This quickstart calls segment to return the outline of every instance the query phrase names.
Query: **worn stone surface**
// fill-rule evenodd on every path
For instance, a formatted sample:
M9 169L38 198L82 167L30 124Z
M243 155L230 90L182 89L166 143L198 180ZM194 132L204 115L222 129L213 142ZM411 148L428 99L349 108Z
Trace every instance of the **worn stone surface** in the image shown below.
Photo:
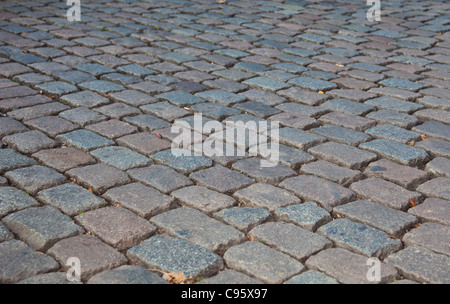
M140 266L134 266L124 265L117 268L109 270L99 273L95 275L89 279L88 284L169 284L155 273L151 272L144 268Z
M73 148L59 148L57 149L43 150L33 154L32 157L36 158L38 161L46 166L54 169L60 172L64 172L70 169L81 166L94 164L96 162L94 158L87 153Z
M327 223L332 220L330 215L325 209L321 208L314 202L306 202L302 204L296 204L284 207L281 207L275 210L274 214L277 219L280 220L295 224L301 227L309 230L314 232L319 227Z
M450 178L442 177L438 177L428 181L421 185L416 189L417 191L425 194L432 197L436 197L448 200L450 200Z
M216 191L224 193L230 193L252 184L254 180L243 175L239 173L224 167L218 166L206 169L195 172L190 175L190 178L197 182L198 184L209 188Z
M407 212L419 218L423 222L434 222L442 224L449 225L450 221L450 201L445 200L436 198L427 198L423 203L414 207L409 209Z
M0 152L0 173L19 168L33 165L37 164L35 160L25 156L11 149L1 149Z
M424 247L433 251L437 253L449 256L450 251L449 249L448 242L450 231L450 227L443 225L435 223L424 223L419 227L410 231L403 236L402 241L408 246L415 245Z
M233 207L237 203L233 198L218 192L214 191L202 186L190 186L175 191L171 193L171 196L175 197L181 204L189 206L194 208L199 209L207 213L215 212L225 208Z
M20 152L25 154L29 154L45 149L53 148L57 146L57 142L48 137L43 133L39 131L33 130L35 131L30 131L7 136L3 137L3 142L7 144L10 148L16 149Z
M309 270L293 277L284 283L285 284L338 284L338 283L335 279L315 270Z

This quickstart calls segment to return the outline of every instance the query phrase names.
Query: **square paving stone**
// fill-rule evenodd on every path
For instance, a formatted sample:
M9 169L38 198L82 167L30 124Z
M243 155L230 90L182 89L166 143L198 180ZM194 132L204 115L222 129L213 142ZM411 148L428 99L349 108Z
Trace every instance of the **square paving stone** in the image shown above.
M293 128L301 129L306 130L304 129L309 129L318 125L318 122L313 118L309 117L305 115L286 113L287 112L282 112L282 113L274 115L269 117L269 120L277 122L282 125L285 126Z
M450 270L450 259L448 256L435 253L429 249L419 246L409 246L402 250L389 256L384 262L391 264L396 267L401 275L407 279L434 284L448 284L450 281L448 274Z
M132 168L145 166L151 163L151 160L146 157L127 148L114 146L110 146L91 151L90 154L96 158L101 162L117 168L121 170L127 170Z
M415 245L425 247L437 253L449 256L450 250L448 245L448 241L450 234L450 227L436 223L424 223L419 227L414 229L405 234L402 239L406 246L410 246Z
M99 64L95 63L86 63L88 64L83 64L75 66L74 68L95 76L99 76L103 74L111 73L115 72L115 70L104 65Z
M76 257L80 260L81 268L81 280L84 281L88 279L93 275L102 271L118 267L128 262L124 255L95 237L90 235L80 235L61 240L48 250L48 254L55 258L61 265L66 265L67 260L72 257Z
M327 275L335 278L338 282L346 284L358 284L381 283L381 284L390 282L398 276L397 270L392 265L382 262L380 264L380 282L370 281L367 278L368 267L367 264L367 257L352 252L342 248L329 248L318 253L307 260L305 264L309 269L317 270L323 272Z
M30 88L26 86L13 86L15 87L4 88L0 89L0 99L8 99L21 97L33 95L36 95L37 91Z
M99 193L104 193L107 189L127 183L131 181L128 175L124 172L114 167L104 164L97 164L84 167L71 169L72 170L66 171L68 175L73 178L87 188L92 188L93 191Z
M404 165L413 166L418 166L425 162L429 157L428 153L421 149L416 148L411 146L385 139L376 139L359 145L360 148L374 152L380 155L380 156L399 163Z
M48 167L52 168L60 172L64 172L70 169L81 166L95 163L95 159L86 153L73 148L57 148L59 149L43 150L33 154L32 156L42 163Z
M150 269L156 269L168 273L177 273L182 272L187 278L208 277L216 273L224 268L224 264L221 257L200 246L184 240L163 234L152 237L144 241L140 244L127 251L127 256L132 262Z
M20 281L16 284L26 284L28 285L33 284L37 285L50 284L54 285L61 284L61 285L66 284L83 284L80 282L75 281L71 282L67 280L67 274L63 272L49 272L51 273L46 273L37 275Z
M59 72L54 74L54 76L63 81L68 82L74 85L85 82L90 81L92 81L96 79L95 77L86 73L80 71L70 70L72 71Z
M310 231L299 227L291 223L277 222L268 222L270 223L265 223L254 228L248 233L258 241L260 241L269 246L293 257L303 262L310 256L324 249L332 247L332 242L326 238Z
M301 274L293 277L284 283L285 284L339 284L335 279L324 274L318 271L313 270L309 270Z
M245 97L240 95L221 90L208 90L210 91L199 92L201 93L196 93L195 96L200 97L208 101L215 103L221 104L226 106L229 105L237 103L245 100Z
M348 100L346 99L341 98L337 98L335 99L329 100L320 105L323 107L327 109L332 111L336 111L346 113L352 115L364 115L371 111L375 109L373 106L366 104Z
M207 284L263 284L263 282L252 277L246 275L242 273L229 269L225 269L215 276L210 278L205 279L198 282L195 284L202 284L200 285Z
M151 132L152 131L157 129L164 128L170 126L170 124L163 120L155 116L147 114L141 114L141 115L126 117L125 116L124 121L134 125L139 128L143 130Z
M234 107L243 111L260 117L265 117L279 113L280 113L280 111L260 102L252 101L247 101L249 102L239 103L236 105Z
M73 85L66 82L60 81L53 81L55 82L50 82L36 85L36 88L45 92L51 95L61 96L61 95L73 93L78 91L77 87Z
M157 214L165 212L172 208L175 204L174 199L161 193L153 188L145 186L139 183L133 183L114 188L107 191L103 196L105 198L114 204L117 204L134 212L140 216L146 218L148 218Z
M414 142L422 139L419 133L414 132L395 126L387 124L378 125L369 129L364 132L374 138L382 138L391 140L406 144L412 141Z
M379 109L387 109L410 114L420 109L424 108L423 105L418 104L416 103L403 101L399 99L391 97L385 96L383 96L365 101L364 104L371 105Z
M432 121L428 121L421 125L413 127L412 130L421 134L424 134L428 136L433 137L444 140L450 141L450 126L446 124L438 122Z
M331 89L337 88L336 84L331 82L313 78L307 77L300 77L289 80L289 83L302 87L302 88L314 91L325 91Z
M9 283L15 283L19 281L38 274L56 270L60 267L57 262L52 258L46 255L37 253L36 251L27 246L24 242L17 240L12 240L0 243L0 269L2 269L2 273L0 275L0 283L4 284Z
M301 263L287 255L260 243L261 242L246 242L242 244L231 248L224 254L224 258L228 266L231 268L257 278L267 283L274 284L279 284L293 276L303 271L304 267ZM265 265L265 267L261 267L261 265Z
M450 200L450 178L444 177L438 177L426 182L418 187L416 190L419 192L423 193L428 196L436 197L448 200Z
M10 240L14 238L14 236L6 227L1 221L0 223L0 243L6 241Z
M351 169L359 169L365 166L372 161L377 159L377 155L371 152L359 149L355 147L344 144L331 142L329 142L310 148L308 152L319 158L344 166Z
M30 130L24 126L24 125L12 118L8 117L1 117L0 120L0 139L1 139L5 136L21 132L23 132Z
M35 73L28 73L26 74L18 75L14 77L13 78L14 81L20 82L31 85L34 85L42 83L47 82L53 81L53 78L49 76L41 74Z
M78 126L62 118L53 116L45 116L47 117L42 117L26 121L24 124L31 128L36 129L43 132L49 136L54 137L59 134L69 132L74 130L78 128Z
M181 91L170 91L172 92L168 92L158 95L154 96L161 99L167 100L171 103L178 106L186 106L202 102L205 101L201 98L193 95L187 92Z
M283 189L274 186L269 184L260 183L256 183L248 187L235 192L234 196L238 201L243 203L249 206L264 207L270 211L274 211L278 208L300 203L302 201L291 193Z
M11 149L0 149L0 173L4 173L4 172L28 166L35 165L38 163L35 160L25 156Z
M126 104L116 102L111 104L107 105L94 109L94 110L112 118L116 119L120 119L125 116L138 114L142 114L140 110L134 107L130 106Z
M84 230L73 222L68 216L64 215L55 208L51 206L45 206L43 207L35 207L16 212L7 216L2 219L6 226L22 240L28 243L29 246L38 251L45 251L58 241L62 239L80 234L84 232Z
M324 209L320 207L314 202L306 202L302 204L295 204L284 207L277 208L274 213L276 219L295 224L301 227L309 230L314 232L319 227L331 221L332 219L329 213Z
M70 107L58 102L50 102L52 103L47 103L36 105L31 107L14 110L8 113L7 115L18 120L28 120L37 118L45 116L49 116L57 114L65 110L70 109Z
M143 92L147 94L149 94L153 96L155 94L160 94L165 92L170 91L170 87L150 81L144 81L146 82L142 82L134 84L128 85L128 87L134 90L142 91Z
M202 169L207 168L212 166L212 161L208 158L196 153L192 153L191 151L175 148L177 149L172 149L166 150L150 155L151 158L157 163L168 166L180 172L185 174Z
M151 236L156 230L154 226L144 219L125 209L116 207L105 207L76 216L75 219L79 224L105 242L120 250L130 248L138 244L143 240Z
M56 187L40 191L37 195L37 199L58 209L70 216L74 216L86 211L102 207L106 205L106 201L96 196L87 190L73 183L68 183ZM72 199L76 196L76 200Z
M221 120L229 116L239 114L242 112L236 109L223 106L223 105L206 102L207 103L200 103L192 106L191 109L195 111L200 113L205 116L215 120Z
M402 187L379 178L370 178L352 184L349 188L354 191L361 197L367 198L374 202L379 203L392 208L400 210L407 210L411 206L410 199L411 199L415 202L419 202L423 196L420 193L407 190ZM383 192L379 190L383 188Z
M433 156L440 156L450 158L450 142L443 140L431 138L427 138L426 140L419 142L414 146L416 147L425 150Z
M10 180L10 182L14 185L24 190L31 195L35 195L38 191L59 185L67 181L66 177L53 169L41 166L35 165L35 166L18 169L8 172L4 175Z
M289 86L289 85L283 82L273 79L265 77L256 77L244 81L243 84L245 84L251 86L255 86L261 89L269 91L276 91L290 87Z
M329 112L329 110L320 107L316 107L298 103L294 102L288 102L290 103L285 103L277 105L278 106L274 107L285 112L297 114L304 115L312 117L316 117L324 114Z
M305 174L309 174L313 175L333 181L344 186L347 186L353 182L358 180L362 178L360 171L341 167L332 163L321 160L317 160L319 161L308 163L301 167L300 173Z
M311 132L329 138L329 139L340 143L347 144L354 146L356 146L371 139L370 136L361 132L336 125L326 124L318 128L311 129Z
M425 170L429 173L435 176L443 176L450 177L450 159L442 157L436 157L426 165Z
M125 91L116 92L109 94L109 99L110 97L113 101L120 102L133 106L139 106L155 102L156 100L155 98L151 96L141 92L133 90L123 90Z
M232 165L232 168L253 178L257 181L260 182L273 184L277 184L286 178L291 177L296 175L295 171L288 167L280 164L272 167L261 167L261 159L257 158L249 158L247 159L239 160Z
M164 232L204 247L216 253L224 253L228 248L238 244L244 241L245 237L243 233L238 231L232 227L224 224L217 220L210 218L198 210L188 207L182 207L165 212L151 218L150 221L157 226Z
M280 144L278 146L278 160L282 165L287 166L293 169L293 170L297 170L301 165L315 160L314 156L307 153L298 149ZM261 156L261 151L262 151L271 145L261 144L258 148L259 153Z
M60 97L62 101L67 103L72 106L76 107L80 107L91 108L109 103L108 99L96 93L89 91L84 91L73 94L71 94Z
M410 214L393 209L377 203L370 202L370 201L361 200L359 201L353 202L340 206L335 207L333 210L333 214L348 218L351 220L359 222L376 228L386 232L390 235L397 237L400 237L404 232L417 223L416 217L410 215Z
M291 87L291 88L283 90L278 91L277 94L282 96L285 97L293 102L296 102L301 103L307 105L314 106L318 105L330 97L326 94L322 94L302 89L298 87Z
M154 165L144 168L140 168L132 169L126 172L134 179L155 188L160 191L166 194L186 186L189 186L193 184L192 181L182 174L177 172L173 169L165 166L159 165Z
M25 192L12 187L0 187L0 218L12 212L18 211L26 208L36 206L40 204Z
M423 203L412 208L408 209L408 214L409 213L415 216L422 222L433 222L442 224L449 225L450 221L450 202L442 199L434 198L427 198Z
M97 274L90 278L87 284L168 284L168 282L163 279L158 275L140 266L128 265L124 265L117 268L105 271Z
M336 125L346 128L352 129L358 131L363 131L377 124L374 120L363 117L352 115L346 113L336 112L331 112L320 117L319 120L324 123Z
M113 92L125 90L125 88L121 85L112 82L101 80L93 80L95 81L84 82L78 85L83 89L87 90L91 90L100 94L107 94L111 92Z
M391 124L399 127L408 129L419 123L419 119L414 116L405 113L401 113L396 111L390 110L381 110L369 113L366 117L374 120L380 123L387 124Z
M16 134L11 135L4 137L2 141L6 143L10 147L15 149L22 153L26 154L30 154L38 151L43 149L47 149L57 147L58 143L48 137L43 133L39 131L33 130L35 131L30 131L22 133Z
M364 171L364 175L371 177L379 177L394 183L411 190L416 188L420 184L424 182L428 179L428 175L425 171L412 167L400 165L396 163L383 159L375 162L370 163Z
M150 134L146 132L140 132L142 133L137 133L121 137L116 140L119 145L123 145L129 148L147 156L154 153L167 149L171 147L171 143L156 136Z
M291 146L301 149L307 149L315 145L322 143L326 141L325 137L314 134L301 130L288 127L278 129L279 135L274 138L278 139L280 143Z
M114 141L110 140L91 131L86 130L82 129L83 130L76 130L69 133L64 134L56 136L56 140L60 141L68 146L72 146L76 148L84 151L88 151L114 144Z
M254 180L239 173L231 170L227 168L220 166L216 166L214 167L202 170L193 173L188 176L202 186L205 186L213 190L223 193L229 194L244 187L251 185L254 181Z
M271 213L264 208L260 207L234 207L230 208L227 208L213 214L215 218L224 222L232 226L245 233L247 233L256 226L262 223L271 218Z
M152 114L169 121L172 121L178 118L179 118L183 117L191 113L183 109L179 108L167 102L157 102L159 103L155 103L142 106L140 108L144 113L148 114Z
M317 231L318 233L332 240L335 245L369 257L375 257L383 259L392 253L402 249L402 244L400 240L390 238L388 234L382 231L366 225L343 218L339 218L321 227Z
M314 176L301 175L301 176L294 177L287 179L280 184L281 187L294 192L297 195L306 201L314 201L319 203L325 210L330 211L334 207L346 203L356 197L354 192L340 185L324 179ZM317 189L322 189L318 193Z
M207 213L215 212L225 208L228 208L236 205L236 201L231 197L211 190L205 187L199 186L190 186L175 191L171 193L171 196L175 197L182 205L186 205L200 210Z
M114 139L137 131L136 127L118 120L114 119L106 121L87 126L86 129L90 130L97 133L102 136L104 136L110 139Z
M6 63L4 64L0 64L0 75L4 77L10 78L15 75L27 73L32 71L31 69L21 64L17 63Z

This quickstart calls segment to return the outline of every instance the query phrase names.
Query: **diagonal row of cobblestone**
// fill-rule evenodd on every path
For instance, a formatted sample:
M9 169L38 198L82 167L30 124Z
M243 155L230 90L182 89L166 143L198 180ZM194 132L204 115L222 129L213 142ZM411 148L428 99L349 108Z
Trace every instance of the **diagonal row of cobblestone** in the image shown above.
M66 1L49 0L0 2L0 269L0 283L66 283L67 262L76 257L81 263L82 283L165 283L161 273L182 273L199 283L368 283L369 257L380 259L381 274L378 283L450 283L450 4L443 0L382 1L382 21L368 22L366 1L274 0L267 1L157 0L81 1L81 21L68 22ZM257 124L248 124L246 142L226 137L224 126L239 126L240 122L268 123L269 129L260 130ZM261 159L272 161L262 148L279 139L279 160L273 167L261 167ZM192 139L189 147L182 146L178 139L185 133ZM211 155L206 151L234 151L232 156ZM202 114L202 125L195 122L194 114ZM194 154L177 156L183 147Z

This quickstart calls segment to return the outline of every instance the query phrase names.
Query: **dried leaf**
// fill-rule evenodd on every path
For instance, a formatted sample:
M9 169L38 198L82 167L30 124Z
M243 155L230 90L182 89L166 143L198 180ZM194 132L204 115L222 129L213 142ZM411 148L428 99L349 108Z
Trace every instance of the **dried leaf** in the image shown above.
M247 238L248 241L254 241L254 236L252 235L248 235Z
M155 134L158 138L162 138L163 137L159 134Z
M412 198L409 198L409 201L413 207L416 207L417 206L415 202L414 202Z
M322 91L317 92L320 94L324 94L324 92Z
M415 141L414 140L410 140L412 141L407 142L407 145L414 146L415 145Z
M91 187L90 186L87 190L92 193L93 193L93 191Z
M427 136L425 134L421 134L421 136L422 140L428 139L427 138Z
M217 0L217 3L220 4L224 4L228 1L226 0Z
M186 277L183 272L180 272L176 273L164 273L163 278L170 283L175 284L192 284L194 283L192 279Z

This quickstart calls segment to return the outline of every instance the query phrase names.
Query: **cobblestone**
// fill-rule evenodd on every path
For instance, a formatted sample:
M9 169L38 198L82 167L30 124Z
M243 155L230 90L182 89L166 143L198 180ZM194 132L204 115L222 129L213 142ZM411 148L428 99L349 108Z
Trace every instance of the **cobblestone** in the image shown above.
M442 199L434 198L427 198L423 203L414 207L409 209L407 212L419 218L423 222L433 222L442 224L449 225L450 219L448 216L450 211L450 202Z

